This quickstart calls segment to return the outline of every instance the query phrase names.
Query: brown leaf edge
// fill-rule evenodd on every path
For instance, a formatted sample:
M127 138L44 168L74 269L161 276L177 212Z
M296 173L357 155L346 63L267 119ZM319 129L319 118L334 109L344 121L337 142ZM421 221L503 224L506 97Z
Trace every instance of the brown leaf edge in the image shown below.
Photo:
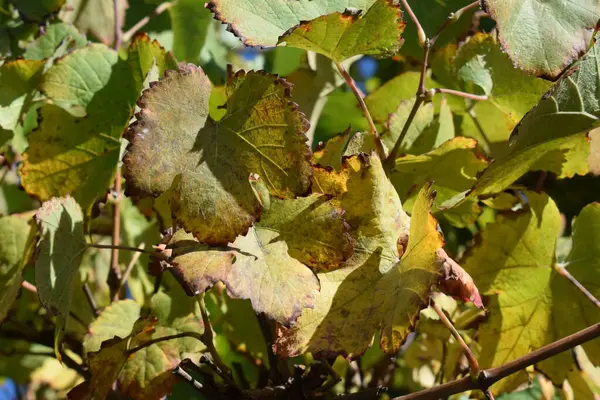
M441 275L438 284L438 289L445 294L459 299L465 302L471 302L477 307L483 309L483 303L479 292L471 276L442 249L437 250L438 262L440 266Z

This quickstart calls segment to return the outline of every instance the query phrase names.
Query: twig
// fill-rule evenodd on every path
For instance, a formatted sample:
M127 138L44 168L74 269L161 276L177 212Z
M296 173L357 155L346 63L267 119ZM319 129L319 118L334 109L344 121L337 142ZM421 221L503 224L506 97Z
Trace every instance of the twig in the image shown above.
M477 95L460 91L444 88L434 88L434 94L443 93L458 96L469 99L473 100L482 101L488 100L488 96L484 95Z
M228 367L223 362L214 345L213 338L214 340L214 332L209 317L206 307L204 299L204 292L196 297L199 305L203 321L204 331L201 339L207 348L212 357L213 361L221 370L231 378L231 373Z
M469 116L470 116L473 121L483 140L485 146L484 150L485 150L487 154L491 154L491 146L492 144L486 134L472 106L468 111Z
M598 308L600 308L600 301L590 292L574 277L567 271L565 267L560 265L556 265L555 268L560 275L566 278L580 291Z
M157 6L150 16L146 16L139 21L123 34L122 38L124 42L129 42L134 35L143 27L149 22L152 16L157 16L174 5L174 3L170 2L166 2Z
M36 286L24 280L23 282L22 280L21 286L25 289L33 293L37 293L37 289Z
M535 364L596 338L600 337L600 323L598 323L541 348L508 363L502 366L481 371L477 380L473 380L470 376L428 389L407 395L394 398L393 400L435 400L459 393L474 389L485 390L496 382L529 366Z
M471 376L476 379L480 372L480 367L477 360L469 347L460 335L452 323L447 317L443 311L438 306L432 298L430 305L437 314L442 322L451 333L452 335L462 348L469 362L471 370Z
M487 400L495 400L495 399L490 389L489 388L483 391L483 392Z
M443 25L441 26L433 37L433 41L435 42L443 31L450 25L458 20L463 14L472 9L480 6L479 0L474 2L463 7L455 12L451 13L447 18Z
M112 249L117 248L121 250L124 250L148 254L152 257L158 258L158 259L169 262L170 258L162 253L142 248L127 246L120 246L107 245L92 243L87 243L87 247L93 248L104 249Z
M122 288L123 288L129 277L133 268L139 259L142 253L143 252L139 251L134 253L125 271L122 276L118 286L113 297L112 301L116 301L119 299L119 295ZM145 243L141 243L136 249L145 250Z
M100 314L96 302L94 298L87 280L83 283L83 284L82 288L89 305L94 315L97 316Z
M375 388L370 388L357 392L343 395L335 397L336 400L374 400L379 399L382 395L388 391L388 387L377 387Z
M410 6L407 1L408 0L401 0L402 5L405 10L409 15L409 16L415 25L416 26L419 44L421 47L425 46L427 39L426 35L418 19L412 10Z
M119 267L119 249L118 247L120 243L120 213L121 189L121 172L120 167L117 167L113 190L114 195L115 197L113 203L113 227L111 241L112 248L109 273L107 279L107 283L110 289L111 295L111 299L115 297L119 283L121 280L121 273ZM115 3L120 0L115 0Z
M122 39L122 28L120 22L121 17L120 15L119 6L120 0L113 0L114 20L114 49L117 50L121 47Z
M165 341L182 338L187 337L191 337L203 342L202 338L200 334L196 332L182 332L182 333L171 335L161 337L150 340L136 347L130 349L126 352L130 355L145 348L158 343Z
M279 371L279 360L278 356L274 352L272 347L274 340L272 326L270 322L267 317L263 314L258 314L257 317L266 345L267 350L270 369L270 378L273 384L277 384L282 382L282 377Z
M345 69L341 63L336 62L335 64L337 68L341 75L344 79L355 95L359 104L368 123L371 133L377 137L378 137L378 133L373 120L364 101L363 96L360 90L356 85L355 82L348 72Z
M238 388L236 384L230 376L226 374L223 370L216 365L210 357L205 354L203 354L200 358L199 362L207 365L222 379L228 384L234 388Z
M184 380L194 387L196 390L201 391L205 388L202 386L204 385L195 379L186 371L179 365L172 370L173 374Z

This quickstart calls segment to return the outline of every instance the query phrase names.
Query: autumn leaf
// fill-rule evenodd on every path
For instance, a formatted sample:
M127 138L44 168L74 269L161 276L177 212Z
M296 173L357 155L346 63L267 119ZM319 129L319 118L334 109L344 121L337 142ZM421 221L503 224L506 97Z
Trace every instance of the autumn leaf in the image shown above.
M279 37L278 45L284 43L289 46L317 52L326 56L336 62L341 62L353 56L360 54L375 56L393 56L399 51L403 43L401 36L405 25L402 19L402 12L399 5L390 0L377 0L362 17L359 11L346 10L342 13L338 12L322 16L309 21L302 21Z
M482 351L479 361L482 368L498 366L600 321L600 311L570 282L560 274L560 268L566 268L579 282L596 296L600 295L596 282L600 270L598 241L600 222L600 207L596 204L587 205L573 224L573 247L564 264L558 264L555 253L556 241L561 229L560 215L555 203L545 194L526 192L527 206L519 211L505 211L484 230L478 244L470 250L462 264L467 272L471 275L483 295L490 296L486 306L490 312L489 318L480 329ZM573 362L568 354L564 353L536 365L558 385L564 381ZM528 378L522 371L491 386L495 392L511 391ZM593 363L600 361L600 346L594 341L582 345Z
M361 155L350 158L362 160L350 176L348 182L348 191L342 196L342 206L346 212L346 218L351 228L350 232L356 241L356 251L343 268L318 274L321 290L316 300L314 309L305 311L298 320L297 326L283 331L275 346L278 353L284 356L294 356L308 351L321 356L328 356L339 353L356 356L362 354L370 345L376 331L381 331L381 346L384 351L390 353L397 351L406 336L413 328L420 310L427 304L429 291L437 278L436 252L443 244L436 222L429 212L434 196L430 188L426 187L422 190L416 203L410 220L403 210L395 190L388 180L378 157Z
M174 71L145 92L139 102L142 109L128 131L127 138L132 142L124 159L127 178L132 191L158 196L173 187L172 208L175 218L201 241L221 246L235 240L237 235L246 233L251 225L260 218L261 207L248 181L250 173L257 173L263 177L270 192L276 196L289 198L304 194L310 189L310 151L306 145L307 122L290 100L290 88L285 81L265 73L239 71L226 86L227 114L218 121L213 121L209 116L210 81L200 68L188 64L178 72ZM156 152L157 147L166 151Z

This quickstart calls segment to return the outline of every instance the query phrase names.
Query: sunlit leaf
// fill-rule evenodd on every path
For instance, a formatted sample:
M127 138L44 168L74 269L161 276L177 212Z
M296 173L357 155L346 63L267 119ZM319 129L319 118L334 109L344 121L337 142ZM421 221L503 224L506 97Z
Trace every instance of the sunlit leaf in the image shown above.
M54 101L79 115L88 114L85 118L76 117L54 104L46 104L39 109L40 125L29 135L30 145L24 156L22 172L23 185L28 192L43 201L55 196L72 195L87 212L95 200L105 194L112 181L119 157L121 145L119 138L131 117L145 77L156 59L160 72L175 65L172 57L164 55L164 50L155 42L150 42L146 36L140 36L129 46L129 60L121 60L115 51L98 44L76 50L63 58L46 72L42 88Z
M83 228L83 215L80 207L72 197L54 198L44 203L36 213L35 218L41 238L37 246L35 268L35 279L41 303L45 308L65 321L68 317L79 267L81 263L86 246Z
M66 50L70 50L83 47L87 44L87 40L78 32L76 28L71 25L60 23L56 23L48 26L43 34L33 41L28 43L22 56L26 59L35 60L43 60L55 56L55 53L64 40L67 45Z
M479 361L483 368L500 365L529 353L536 349L600 321L600 311L570 282L556 270L556 241L561 229L560 214L555 204L547 195L527 192L528 204L524 210L502 212L496 222L491 224L484 230L480 241L469 253L463 264L483 294L491 297L486 305L490 312L489 318L480 329L482 351ZM573 227L573 247L564 265L576 279L596 296L600 295L597 284L600 267L599 229L600 225L600 206L591 203L582 210ZM536 365L539 369L552 378L556 384L562 383L574 362L567 352ZM493 387L496 392L510 391L528 378L523 371L497 383ZM584 348L592 361L597 363L600 358L600 345L593 341L585 344Z
M279 44L284 43L289 46L317 52L326 56L334 61L339 62L359 54L375 56L394 56L403 44L401 36L405 25L402 19L402 13L399 5L390 0L377 0L362 17L357 11L344 11L322 16L310 21L303 21L283 34L279 39Z
M310 183L309 151L304 134L308 123L289 100L290 88L284 80L259 72L238 72L226 86L227 112L217 123L208 117L211 83L201 69L189 64L178 72L173 72L145 93L139 103L142 107L137 120L130 128L128 136L132 143L125 157L128 180L135 190L157 196L174 186L173 211L176 218L200 240L213 244L225 244L234 240L237 235L245 233L260 215L261 207L248 181L250 173L257 173L262 176L270 192L281 197L292 197L306 193Z
M277 352L286 356L296 355L307 351L326 356L339 353L357 355L362 354L370 345L376 331L381 330L381 348L390 353L397 351L415 323L420 310L426 304L430 288L437 278L436 251L443 243L435 220L429 212L434 196L430 188L423 189L415 206L410 220L403 210L395 190L385 175L379 159L374 155L363 160L348 178L348 191L342 196L342 206L346 212L346 218L351 227L351 233L357 241L356 251L344 267L336 271L317 274L321 283L321 291L317 297L314 309L304 311L296 326L283 332L276 345Z
M30 229L26 220L17 216L8 216L4 217L0 217L0 324L2 323L18 294L22 280L22 271L25 265L26 260L24 260L26 243Z
M0 127L7 130L13 130L27 109L32 100L33 92L38 85L44 63L44 60L15 60L6 62L0 66Z
M336 0L324 3L310 0L300 0L292 2L285 0L212 0L207 3L207 7L214 13L216 18L229 25L228 29L241 39L246 45L268 47L275 46L280 36L287 30L303 21L307 21L336 12L342 12L347 8L366 10L377 0Z
M581 0L564 2L559 0L546 1L542 3L535 0L482 0L483 7L497 23L499 36L504 49L513 60L516 65L528 72L540 76L555 78L573 61L587 50L590 34L600 17L600 4L594 0Z

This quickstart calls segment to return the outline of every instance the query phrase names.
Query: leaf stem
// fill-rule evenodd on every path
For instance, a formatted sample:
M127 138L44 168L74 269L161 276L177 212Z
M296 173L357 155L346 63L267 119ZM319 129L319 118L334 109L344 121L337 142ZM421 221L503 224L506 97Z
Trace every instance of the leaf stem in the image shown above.
M197 296L196 296L200 309L204 326L204 331L202 335L202 340L211 355L216 366L225 374L231 379L231 373L228 367L225 365L217 351L213 341L214 337L214 333L206 307L204 299L205 294L203 293Z
M574 277L570 274L564 266L560 265L556 265L555 268L559 274L567 279L580 291L598 308L600 308L600 301L590 292Z
M399 137L394 146L392 150L386 160L386 163L393 165L394 162L397 157L401 147L401 145L416 115L419 108L424 101L423 97L417 96L417 97L408 117L403 127Z
M416 27L418 38L419 44L422 48L426 45L427 39L426 35L418 19L412 10L410 6L407 1L408 0L401 0L402 5L415 25Z
M110 289L112 298L118 300L118 287L122 277L119 266L119 254L120 234L120 214L121 192L122 188L121 181L121 171L120 167L117 167L113 189L114 196L113 207L113 227L111 239L112 250L111 253L109 273L107 279L107 283ZM118 1L120 0L115 0L115 5Z
M434 400L470 390L478 389L484 391L496 382L529 366L540 362L596 338L600 337L600 323L591 326L541 348L499 367L489 369L481 371L477 380L474 381L470 376L418 392L394 398L391 400Z
M479 0L474 2L467 5L461 8L455 12L450 13L443 25L441 26L433 37L433 42L435 42L444 30L450 25L456 22L461 16L467 12L472 9L480 6Z
M139 21L123 34L123 42L129 42L135 34L149 22L152 16L157 16L174 5L174 2L164 2L157 6L154 10L150 16L146 16Z
M118 301L120 292L123 287L127 281L130 275L133 268L139 259L142 253L145 248L145 243L141 243L137 248L141 251L135 251L125 271L122 276L118 286L113 297L113 301Z
M198 391L201 392L203 391L204 387L201 382L200 382L195 379L180 365L177 365L172 371L173 374L179 377L190 384L190 385Z
M444 88L434 88L434 94L442 93L461 97L473 100L482 101L488 100L488 96L484 95L478 95L464 92L456 90Z
M202 335L196 332L182 332L182 333L171 335L161 337L150 340L138 346L128 350L127 352L130 356L136 352L155 344L165 341L182 338L187 337L191 337L203 342Z
M359 105L362 110L366 120L367 120L369 127L371 133L377 137L379 136L373 120L364 101L362 92L360 90L356 85L354 80L346 70L341 63L336 62L335 64L342 77L343 77L348 85L354 93Z
M92 293L86 277L86 281L83 284L82 288L87 300L91 310L95 316L98 316L100 313L98 309L97 305Z
M114 49L118 51L121 46L122 40L122 28L120 22L121 17L120 15L119 4L121 0L113 0L114 22Z
M469 363L471 375L473 379L476 379L480 372L480 367L478 362L471 350L449 319L432 298L431 301L431 306L440 318L441 321L451 333L454 338L455 338L465 353Z
M159 252L148 250L144 248L126 246L118 245L120 246L107 245L92 243L88 243L85 245L89 248L108 249L114 249L115 247L121 250L124 250L144 253L156 258L166 261L171 261L169 257Z

